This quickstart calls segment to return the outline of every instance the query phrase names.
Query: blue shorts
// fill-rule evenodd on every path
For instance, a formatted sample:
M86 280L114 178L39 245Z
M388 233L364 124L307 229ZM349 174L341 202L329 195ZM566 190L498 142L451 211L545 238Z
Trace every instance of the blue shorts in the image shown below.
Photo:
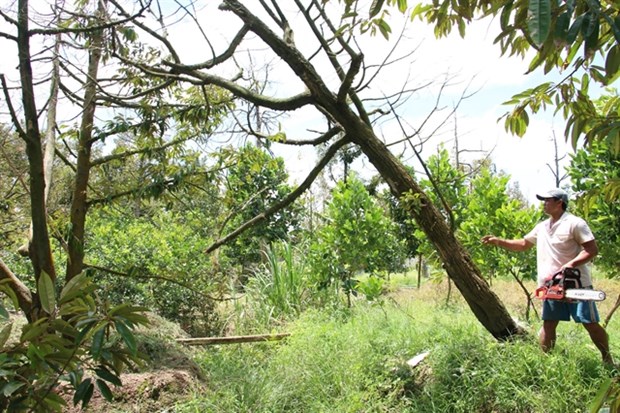
M591 301L580 301L570 302L554 300L543 300L542 320L547 320L570 321L571 316L576 323L595 323L600 321L599 316L595 302Z

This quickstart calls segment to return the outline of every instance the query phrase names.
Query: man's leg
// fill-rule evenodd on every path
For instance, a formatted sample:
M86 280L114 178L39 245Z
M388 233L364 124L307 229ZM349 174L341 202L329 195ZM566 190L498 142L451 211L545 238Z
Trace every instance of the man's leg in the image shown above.
M542 327L539 333L539 341L541 349L545 352L549 351L554 347L556 339L556 330L559 320L544 320Z
M583 323L584 327L588 332L592 341L601 353L602 359L605 364L613 365L613 360L609 348L608 336L604 328L598 323Z

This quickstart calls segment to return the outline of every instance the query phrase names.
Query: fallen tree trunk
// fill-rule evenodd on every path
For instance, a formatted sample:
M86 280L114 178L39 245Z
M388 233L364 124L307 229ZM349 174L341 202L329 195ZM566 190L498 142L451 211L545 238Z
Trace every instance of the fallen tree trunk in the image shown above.
M205 345L228 344L232 344L254 342L275 341L279 341L291 335L288 333L279 333L277 334L251 335L241 336L217 337L182 338L175 341L187 345Z

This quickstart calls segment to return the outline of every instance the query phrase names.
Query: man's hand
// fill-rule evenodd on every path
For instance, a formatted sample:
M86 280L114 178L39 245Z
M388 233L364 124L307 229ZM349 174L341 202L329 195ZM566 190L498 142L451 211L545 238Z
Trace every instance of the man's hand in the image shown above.
M482 237L481 242L485 245L498 245L499 243L499 238L493 235L486 235Z

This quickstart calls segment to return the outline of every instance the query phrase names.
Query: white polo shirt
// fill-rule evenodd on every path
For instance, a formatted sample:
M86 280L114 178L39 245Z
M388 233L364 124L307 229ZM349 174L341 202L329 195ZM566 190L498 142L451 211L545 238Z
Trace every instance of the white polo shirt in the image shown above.
M558 272L562 266L577 256L583 249L582 244L594 240L594 235L584 220L565 211L562 216L552 225L550 219L541 222L535 226L533 230L523 238L537 247L537 258L538 286L543 285L545 278ZM584 287L592 285L590 266L587 264L576 267L581 271L581 282Z

